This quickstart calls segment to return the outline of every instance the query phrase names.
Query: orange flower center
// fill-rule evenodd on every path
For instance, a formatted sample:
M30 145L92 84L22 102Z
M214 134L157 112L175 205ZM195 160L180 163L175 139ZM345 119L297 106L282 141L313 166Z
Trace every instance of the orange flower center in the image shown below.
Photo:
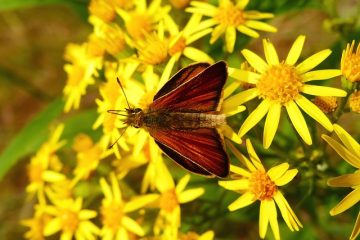
M167 191L163 193L162 194L160 200L160 208L163 209L168 212L172 212L179 204L178 199L176 194L175 189L172 189Z
M141 41L139 41L137 47L140 60L146 64L152 65L156 65L162 63L166 61L168 56L168 46L167 41L161 39L155 34L149 34L151 35L147 35L145 39Z
M262 98L269 99L277 102L283 105L290 101L295 100L301 91L303 84L301 76L297 73L295 67L284 63L280 63L280 64L272 66L264 73L259 81L258 80L257 87Z
M234 4L230 2L224 6L220 6L218 11L215 17L214 18L220 23L228 26L232 26L236 27L244 24L245 21L244 14L243 10L233 5Z
M62 213L61 217L62 223L62 228L64 232L74 232L77 230L79 223L79 221L78 214L72 211L68 210L64 210Z
M144 37L144 33L150 33L153 27L151 17L145 14L139 14L135 13L131 16L130 20L125 23L126 24L126 28L131 37L135 39L136 40L142 39Z
M350 96L349 101L349 106L351 110L352 111L358 113L360 113L360 91L356 91L358 92L355 92Z
M109 204L103 204L100 210L101 211L102 221L103 225L109 228L113 229L113 231L117 231L121 226L121 220L123 216L123 204L113 201Z
M183 52L184 48L185 50L186 44L186 39L184 37L180 37L173 46L170 47L168 51L170 56L172 56L179 52Z
M252 192L258 200L262 201L264 200L271 199L277 191L278 189L274 182L273 182L265 172L258 170L260 171L253 172L249 180L250 180L250 188Z
M314 104L318 106L324 113L330 113L334 111L337 107L337 98L332 96L316 96L314 100Z

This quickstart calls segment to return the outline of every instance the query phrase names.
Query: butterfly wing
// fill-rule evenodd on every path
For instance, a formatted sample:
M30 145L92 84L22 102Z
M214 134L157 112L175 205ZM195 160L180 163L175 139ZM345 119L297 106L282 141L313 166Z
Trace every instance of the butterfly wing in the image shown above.
M172 87L165 87L166 83L160 91L162 91L158 98L154 98L153 103L148 106L150 111L156 111L161 109L166 109L167 111L177 111L177 112L210 112L219 110L219 103L222 95L222 90L227 78L227 64L223 61L218 62L206 68L206 69L193 77L185 80L183 79L179 82L184 82L165 94L166 90L169 90L170 88L176 86L176 83L170 83L167 85ZM191 77L193 74L188 75ZM166 90L163 90L164 86ZM176 80L172 80L176 82Z
M159 98L168 93L187 81L191 80L194 77L203 71L211 65L207 63L195 63L183 68L176 73L155 95L153 100L155 100Z
M224 148L221 136L215 128L201 128L187 131L161 128L162 129L149 129L150 135L154 138L156 142L163 151L180 165L189 171L208 176L215 175L219 177L226 177L229 172L229 159Z

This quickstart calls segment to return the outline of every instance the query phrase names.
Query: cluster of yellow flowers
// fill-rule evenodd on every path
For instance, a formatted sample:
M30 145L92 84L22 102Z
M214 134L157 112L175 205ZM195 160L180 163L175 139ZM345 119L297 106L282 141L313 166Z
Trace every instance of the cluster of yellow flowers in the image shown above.
M360 98L358 90L360 79L360 47L354 52L354 42L348 45L342 56L340 69L313 70L331 54L331 50L327 49L319 52L298 63L306 37L300 35L294 42L285 60L280 60L273 44L268 40L263 40L265 60L248 49L238 49L236 39L246 36L256 38L260 36L257 31L276 32L277 28L260 20L274 18L273 14L246 9L249 0L239 0L236 4L230 0L219 0L218 4L186 0L170 0L168 6L160 0L91 0L89 21L94 28L87 41L81 44L68 44L64 58L69 62L64 66L69 78L63 92L66 101L64 112L69 112L80 108L81 99L88 94L96 92L96 101L98 116L93 125L94 130L100 128L103 134L96 142L87 134L80 134L74 139L62 139L63 123L57 126L50 137L31 159L28 168L29 184L26 191L35 202L33 216L21 222L29 228L25 235L26 239L43 239L56 233L63 240L73 239L90 240L99 237L106 240L147 239L213 239L216 234L212 228L203 233L195 233L193 228L186 232L181 231L181 205L192 201L204 194L205 190L199 185L187 188L191 175L174 177L168 166L160 149L145 130L127 127L119 115L109 114L108 110L126 109L128 100L130 105L146 109L156 93L167 81L175 71L193 62L213 62L240 50L245 60L241 66L229 66L229 80L224 91L221 113L231 116L241 112L246 108L241 105L251 100L258 102L257 106L250 111L237 133L227 125L220 128L226 138L226 145L233 156L240 161L241 166L230 164L230 178L218 181L219 186L243 194L227 207L231 212L260 200L259 227L259 236L264 239L269 223L275 239L281 239L276 208L291 231L298 231L303 226L279 188L289 183L298 173L297 168L290 168L291 162L285 162L266 170L249 139L245 140L248 158L236 146L255 125L263 126L263 146L266 150L272 146L278 128L283 106L300 140L311 146L313 141L302 111L318 122L329 132L335 131L342 143L325 134L321 136L343 159L356 168L360 168L360 145L341 126L334 124L348 105L352 112L360 112ZM328 185L339 187L353 187L353 191L331 211L331 215L341 213L359 201L359 171L330 179ZM330 79L341 75L349 83L346 90L312 84L308 82ZM356 238L360 231L359 216L350 239ZM212 46L217 41L224 41L224 46L216 45L217 53ZM126 98L115 80L119 76ZM74 161L64 163L63 158L69 158ZM315 96L311 101L303 94ZM258 124L266 114L264 125ZM334 113L332 118L328 119L327 113Z

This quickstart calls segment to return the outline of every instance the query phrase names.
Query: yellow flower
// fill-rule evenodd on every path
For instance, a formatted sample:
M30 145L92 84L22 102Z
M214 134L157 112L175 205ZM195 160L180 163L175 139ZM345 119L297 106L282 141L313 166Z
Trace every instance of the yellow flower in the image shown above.
M280 239L279 227L278 225L276 205L277 205L285 222L291 231L298 231L302 226L302 225L279 189L279 187L287 184L295 177L298 171L297 169L289 169L289 163L283 163L274 167L267 171L265 170L249 139L246 140L246 145L250 160L239 152L232 144L228 145L234 154L247 169L242 168L234 165L230 165L230 171L234 173L232 180L224 181L219 181L219 185L229 190L237 191L243 193L240 197L228 206L228 207L231 212L249 205L258 200L260 201L259 228L259 234L261 238L265 237L269 223L274 235L275 239Z
M352 93L349 98L349 106L352 112L359 113L360 113L360 91L356 91Z
M316 106L319 107L320 110L327 114L327 113L331 113L331 112L335 111L338 105L337 102L337 98L332 96L317 96L313 101Z
M55 152L62 147L65 143L65 141L60 141L60 137L63 131L64 125L59 125L55 130L49 140L42 144L42 145L36 154L32 157L28 166L27 171L29 179L29 184L26 188L26 191L30 193L36 193L40 202L41 203L45 203L44 190L45 183L50 183L63 181L66 177L62 174L57 171L60 169L57 169L59 160Z
M21 224L29 228L29 229L24 235L25 238L31 240L45 240L45 237L43 233L44 227L51 218L50 216L44 213L43 208L44 210L43 205L36 205L35 207L35 211L34 216L30 219L26 219L21 221Z
M207 26L212 26L217 25L212 32L210 43L214 43L221 35L225 33L226 50L229 52L233 51L236 39L236 31L237 31L254 38L260 37L256 30L271 32L277 32L276 28L266 23L257 20L264 19L273 18L273 14L254 11L246 11L244 10L250 0L240 0L235 4L229 0L220 0L219 7L216 7L208 3L196 1L191 2L191 8L187 8L187 12L198 13L212 18L205 21Z
M341 74L340 70L331 69L310 71L328 57L331 52L329 49L321 51L313 55L296 65L296 63L300 55L305 40L305 36L299 36L294 43L285 61L279 61L275 48L271 42L267 40L263 41L266 62L254 53L246 49L241 52L245 58L256 71L252 72L236 69L229 70L231 76L241 81L256 84L256 87L241 92L229 98L224 104L223 108L230 109L256 97L260 97L262 101L254 111L250 114L242 125L239 131L240 138L243 136L253 127L267 114L264 128L263 143L264 147L268 148L271 144L275 135L279 123L281 112L281 108L284 106L294 127L306 144L311 145L312 141L310 133L299 107L306 113L322 125L329 131L333 130L331 122L322 111L302 94L303 93L318 96L335 96L342 97L346 96L346 92L342 90L330 87L312 85L308 84L309 81L318 80L323 80L337 76Z
M180 240L213 240L214 238L214 231L208 231L200 235L196 234L198 233L193 232L189 232L185 234L180 234L179 239Z
M104 240L121 239L129 239L129 232L136 234L138 236L143 236L145 233L141 226L137 222L126 215L131 212L138 210L148 204L152 202L156 199L156 195L154 194L145 195L136 197L128 202L124 202L118 181L114 173L110 174L111 185L109 185L103 177L100 181L100 185L103 193L105 197L102 201L102 204L100 210L103 227L101 230L101 234Z
M348 81L352 82L356 82L360 81L360 44L358 44L358 45L355 52L353 52L355 44L355 41L352 41L351 45L347 44L346 48L342 53L341 64L341 68L343 76L345 76Z
M345 211L357 203L360 199L360 171L359 173L360 165L360 146L358 142L348 133L344 129L338 125L334 123L334 131L341 141L341 143L330 137L326 135L322 135L322 137L342 158L357 169L355 173L343 175L338 177L332 178L328 180L328 185L335 187L349 187L353 189L349 194L330 211L330 215L336 215ZM350 239L356 239L360 232L360 212L359 212L354 228L350 237Z
M155 235L160 236L160 235L166 239L177 239L178 229L181 223L181 216L180 205L192 201L200 196L204 193L204 188L194 188L185 190L186 186L190 179L190 175L186 175L180 179L176 187L172 177L170 173L164 164L162 168L161 175L157 179L156 186L160 193L158 196L158 199L157 203L160 209L160 211L155 223L154 230Z
M86 92L87 87L95 82L93 76L102 63L102 56L91 56L88 50L88 42L81 45L69 44L66 49L65 58L66 60L72 62L69 64L65 64L64 68L68 76L66 85L63 90L63 93L66 100L64 111L68 112L72 109L78 109L80 105L81 98Z
M145 34L149 34L154 30L154 26L161 21L164 17L170 10L170 6L161 6L161 0L155 0L150 2L149 6L147 6L146 0L134 0L135 9L128 11L120 8L116 8L118 13L123 20L125 24L126 29L131 38L133 38L135 41L143 38Z
M75 236L79 240L91 240L96 239L95 236L100 234L100 229L89 220L93 218L97 215L96 211L84 209L82 209L82 198L77 198L76 200L72 199L68 199L54 200L54 205L49 205L45 207L44 211L54 218L47 222L44 228L44 236L49 236L61 231L60 240L71 240Z

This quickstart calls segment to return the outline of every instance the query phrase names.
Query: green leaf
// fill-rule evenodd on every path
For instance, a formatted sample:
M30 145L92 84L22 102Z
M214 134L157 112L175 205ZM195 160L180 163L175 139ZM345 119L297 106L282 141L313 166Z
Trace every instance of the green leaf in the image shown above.
M18 160L27 155L35 151L46 140L48 131L48 126L52 120L53 120L63 112L64 102L61 100L56 100L50 104L34 118L12 139L10 143L0 156L0 181L7 172Z
M42 5L57 3L61 3L65 1L61 0L0 0L0 10L9 10L27 7L32 7Z

